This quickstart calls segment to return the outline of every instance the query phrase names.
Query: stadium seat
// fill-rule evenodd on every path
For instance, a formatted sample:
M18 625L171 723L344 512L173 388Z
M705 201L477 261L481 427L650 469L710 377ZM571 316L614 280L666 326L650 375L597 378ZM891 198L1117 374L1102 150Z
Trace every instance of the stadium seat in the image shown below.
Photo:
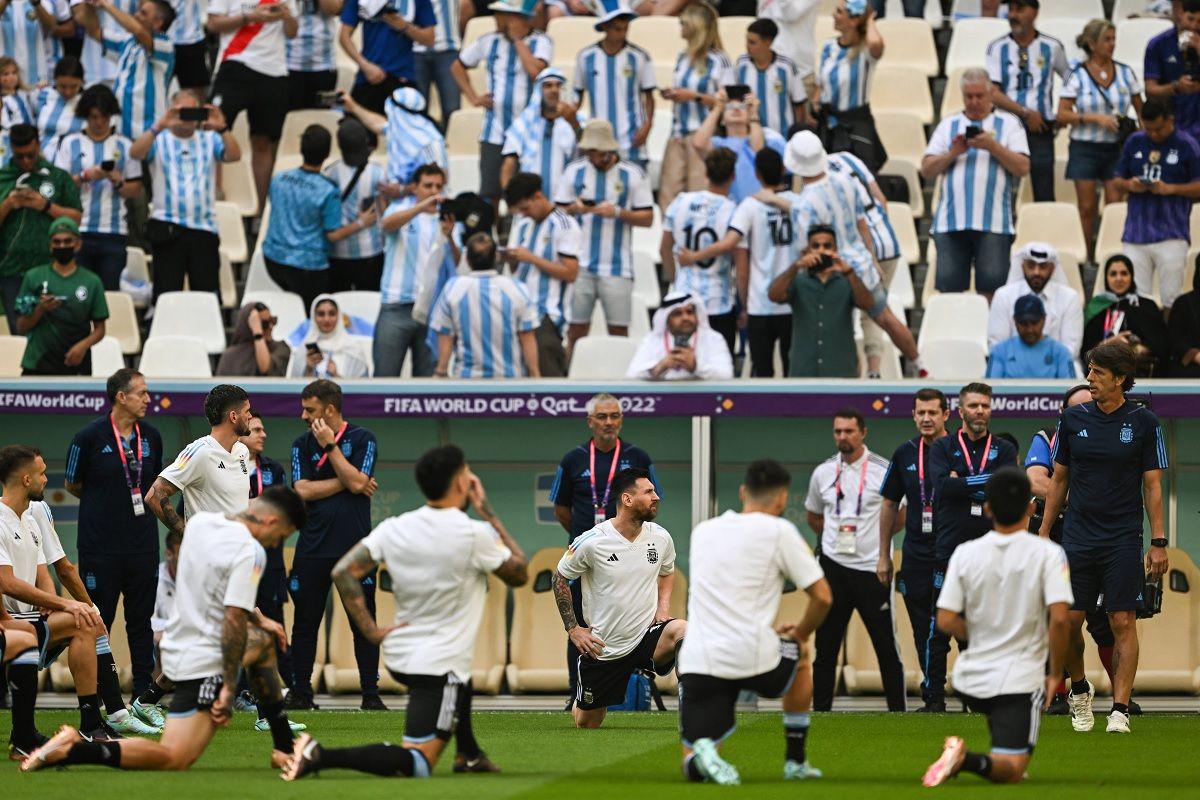
M273 280L269 275L262 252L260 247L256 247L250 258L246 273L246 280L243 288L243 292L260 291L284 291ZM263 237L260 231L260 242ZM266 227L265 220L262 227Z
M952 71L947 68L947 77L939 111L939 119L945 119L963 110L963 103L960 82L966 67L961 67Z
M96 377L102 377L106 378L125 366L120 343L115 337L107 335L91 347L91 376Z
M242 148L242 158L237 162L222 164L220 171L220 185L223 197L218 198L235 204L243 217L251 217L259 215L259 198L251 167L250 153L248 146ZM238 119L243 122L244 115Z
M577 54L586 47L599 41L603 35L594 30L595 18L588 16L551 18L547 26L547 34L554 44L554 65L563 70L571 81L573 78Z
M646 151L650 154L648 173L652 190L657 190L661 178L662 158L670 138L673 121L673 111L668 108L659 108L655 110L650 133L647 138Z
M1130 66L1138 76L1139 80L1144 81L1144 56L1147 45L1151 39L1163 32L1172 28L1172 24L1169 20L1158 18L1139 18L1137 19L1124 19L1116 21L1116 44L1113 58Z
M4 314L0 314L0 336L6 336L10 335L10 331L8 327L7 318Z
M821 49L825 42L837 36L832 17L832 13L818 14L814 25L815 55L819 59Z
M122 691L126 693L132 691L132 672L126 626L123 609L123 599L118 599L112 625L109 631L109 642L118 670L119 679ZM74 692L75 682L68 665L68 653L65 649L60 656L50 665L50 680L55 692Z
M1168 552L1170 567L1168 576L1163 581L1162 613L1150 619L1138 621L1138 635L1141 651L1135 685L1138 691L1179 693L1193 695L1200 691L1200 639L1196 635L1200 627L1200 570L1186 551L1172 547Z
M1079 261L1084 261L1087 257L1087 250L1076 204L1065 202L1043 202L1025 205L1017 220L1014 247L1019 248L1028 243L1036 241L1049 243L1061 252L1069 253Z
M331 694L359 693L361 689L358 667L354 652L352 627L340 598L334 595L331 602L332 612L326 618L329 627L327 660L321 669L326 691ZM376 618L379 624L393 625L395 610L394 598L391 593L376 589ZM382 693L397 693L403 691L403 687L392 678L383 662L381 653L379 668L379 688Z
M640 16L631 21L628 31L628 40L648 52L653 62L673 65L684 44L680 34L680 23L678 17L668 16Z
M525 586L513 588L512 596L512 616L510 640L510 659L506 669L509 690L516 694L532 691L565 691L569 685L565 654L566 635L563 631L552 589L552 579L564 548L542 548L531 558L528 569L531 580Z
M8 336L0 336L0 378L20 377L22 372L21 364L27 341L25 336L6 335Z
M148 339L166 335L184 335L196 337L203 341L209 354L220 354L226 347L225 331L217 296L213 292L181 291L163 293L158 297Z
M1148 4L1147 0L1115 0L1110 18L1114 23L1132 17L1144 15Z
M109 311L109 317L106 323L106 335L116 338L120 344L121 352L127 355L133 355L139 352L141 348L141 334L133 302L129 295L122 292L112 291L105 291L105 298Z
M1043 20L1051 20L1065 18L1074 18L1084 22L1096 18L1105 18L1104 5L1101 0L1052 0L1047 2L1039 15L1038 26L1041 30Z
M916 226L916 216L911 205L907 203L889 202L887 206L887 214L897 235L900 245L902 258L911 265L922 263L921 247ZM909 279L911 287L911 275Z
M967 381L980 379L985 376L987 365L986 348L977 341L962 339L946 339L923 342L919 347L921 359L931 378L942 380L958 380ZM945 297L950 295L938 295L938 297Z
M925 343L944 340L971 341L978 342L986 354L987 336L988 301L981 295L966 293L946 293L933 295L924 302L925 308L917 343L923 351Z
M748 16L723 16L718 18L718 30L723 48L732 62L736 62L739 57L745 53L745 43L746 31L749 25L756 18Z
M887 287L889 304L900 319L904 319L904 311L914 308L916 304L915 292L910 268L906 260L902 256L896 265L890 282Z
M218 286L221 308L228 310L236 309L238 305L238 296L233 266L228 254L223 251L219 251L219 267L218 276L219 282ZM185 291L189 288L188 281L185 276Z
M1086 55L1076 43L1076 39L1087 23L1092 17L1075 15L1047 17L1045 13L1040 13L1037 22L1037 28L1039 32L1058 39L1062 44L1069 63L1073 65L1086 59ZM1053 8L1057 11L1058 2L1049 2L1045 6L1046 10ZM1070 5L1069 0L1062 5ZM1102 13L1095 16L1102 18Z
M1124 201L1105 205L1102 212L1095 245L1095 257L1097 262L1102 268L1108 257L1123 251L1122 238L1126 221L1127 211L1127 205ZM1104 287L1102 277L1100 286Z
M568 374L570 379L591 380L623 379L641 341L629 337L618 337L599 334L592 334L581 338L575 342ZM597 326L593 320L593 330Z
M874 113L876 127L890 159L902 159L919 165L924 155L927 145L923 123L919 115L910 111L880 111Z
M1069 204L1077 207L1078 197L1074 181L1067 179L1065 175L1067 163L1067 157L1056 157L1054 173L1054 192L1056 201ZM1017 200L1017 217L1024 213L1025 207L1034 203L1031 178L1027 175L1019 181ZM1099 192L1100 204L1103 207L1103 193Z
M928 79L939 75L939 61L932 28L926 20L921 18L908 18L897 15L878 20L877 26L886 43L884 54L879 62L880 66L908 66L921 70Z
M661 304L661 295L656 267L656 262L659 257L657 251L636 250L632 251L633 259L633 293L640 298L648 309L655 309Z
M489 575L484 612L477 635L472 666L473 687L475 691L494 695L499 693L504 676L504 672L507 661L507 642L506 613L509 588L496 575Z
M919 161L915 163L906 160L895 158L890 158L879 171L879 175L890 175L899 177L904 179L907 185L912 216L916 219L924 218L926 211L926 207L923 189L919 172Z
M144 344L138 369L148 378L208 378L212 376L212 366L203 340L192 336L164 335L147 339Z
M876 68L870 83L870 104L873 112L908 112L918 117L923 125L933 124L934 118L934 107L928 81L922 70L909 66L897 66L881 64ZM897 91L897 87L904 87L904 91Z
M286 291L257 290L245 292L239 305L243 306L250 303L261 302L267 306L278 321L274 335L275 339L284 340L299 326L308 319L308 311L304 306L300 295Z
M352 91L357 75L357 68L339 62L336 65L336 71L337 75L335 89L348 93ZM340 51L340 47L334 49Z
M491 15L486 16L478 16L471 18L467 23L462 38L462 45L464 49L469 45L483 36L496 30L495 17Z
M332 293L341 312L362 318L373 325L378 317L380 309L380 293L376 291L355 290Z
M448 156L457 156L470 155L478 158L479 150L479 139L483 122L483 109L466 107L458 110L451 115L445 136Z
M660 249L662 234L662 213L657 203L652 205L653 219L651 227L636 227L632 228L631 247L634 251L641 250L658 254Z
M1007 20L994 18L960 19L953 24L952 33L944 67L945 74L951 75L955 70L966 67L983 66L987 47L991 42L1008 34L1010 29Z
M320 686L323 670L327 655L326 642L327 638L328 614L318 627L316 647L311 683L312 691L316 692ZM288 602L283 605L284 625L290 640L294 626L294 603ZM285 551L285 564L290 571L290 562L294 555L295 547L287 547Z
M126 247L126 261L125 274L131 279L148 283L152 280L146 252L139 247L130 246Z
M453 197L465 192L478 192L480 185L480 170L479 157L477 153L473 155L448 155L448 173L446 194Z
M244 225L238 208L235 204L225 201L218 201L215 205L215 210L220 242L220 250L227 254L231 262L237 264L243 263L248 259L249 254Z
M334 109L305 109L290 111L285 117L278 148L278 154L300 154L300 139L305 129L312 125L320 125L328 130L333 138L333 154L338 152L336 137L338 122L344 115Z

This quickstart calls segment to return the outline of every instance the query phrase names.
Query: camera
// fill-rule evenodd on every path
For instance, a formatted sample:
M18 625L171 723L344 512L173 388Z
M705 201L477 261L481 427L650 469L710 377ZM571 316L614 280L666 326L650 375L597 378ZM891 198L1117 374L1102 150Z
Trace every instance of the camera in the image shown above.
M448 217L453 219L464 226L464 240L475 233L480 232L490 232L495 220L495 212L491 205L477 194L470 192L464 192L451 199L443 200L439 205L439 215L444 218Z
M809 268L812 273L821 272L834 266L834 257L826 253L822 253L817 263Z
M204 122L208 119L209 113L208 109L204 107L187 107L179 109L179 120L186 122Z
M1135 614L1138 619L1149 619L1162 612L1163 595L1161 579L1155 579L1147 578L1143 587L1142 600L1142 605Z
M743 84L726 85L725 90L727 97L730 102L742 102L746 96L750 91L750 86Z

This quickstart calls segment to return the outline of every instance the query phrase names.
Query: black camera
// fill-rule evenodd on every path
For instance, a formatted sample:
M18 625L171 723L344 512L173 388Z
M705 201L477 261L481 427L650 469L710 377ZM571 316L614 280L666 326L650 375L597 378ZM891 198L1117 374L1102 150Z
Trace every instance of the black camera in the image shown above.
M822 253L817 263L809 268L812 273L821 272L834 266L834 257L826 253Z
M1163 593L1161 579L1154 579L1147 577L1143 588L1142 603L1136 614L1137 619L1149 619L1162 612Z
M478 232L490 232L495 222L495 211L491 205L477 194L470 192L464 192L453 198L448 198L439 204L439 215L444 218L449 217L464 226L464 239Z

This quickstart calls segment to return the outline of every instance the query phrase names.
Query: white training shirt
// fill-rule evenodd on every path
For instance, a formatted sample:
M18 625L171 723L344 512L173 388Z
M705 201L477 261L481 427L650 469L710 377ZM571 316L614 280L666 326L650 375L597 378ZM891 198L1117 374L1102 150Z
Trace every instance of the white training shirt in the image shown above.
M181 451L174 462L161 471L159 476L183 492L185 521L200 512L240 513L248 507L250 486L248 447L239 441L234 444L232 451L228 451L209 434L196 440Z
M771 282L801 255L805 246L806 232L795 230L791 215L772 205L766 204L751 195L741 202L728 226L742 235L737 248L749 251L750 274L747 301L747 314L756 316L793 314L789 304L772 302L767 295ZM778 193L782 197L794 203L798 196L791 191Z
M790 580L800 592L822 579L823 573L806 542L791 521L761 513L739 513L732 510L698 525L692 533L689 564L691 573L688 595L688 629L679 657L680 674L699 674L734 680L762 674L774 668L780 661L779 635L773 630L785 581Z
M658 577L674 572L675 550L672 538L665 528L653 522L644 522L638 536L631 542L616 530L613 520L608 520L576 538L557 566L558 573L569 580L582 579L582 601L584 618L592 631L605 645L599 660L608 661L623 657L637 646L653 623L658 603Z
M731 312L736 299L736 292L731 253L687 266L679 265L677 259L679 249L701 250L724 239L737 205L729 196L703 190L695 192L684 192L675 197L665 212L663 227L673 235L673 253L676 258L676 271L671 293L687 293L703 300L707 312L710 316Z
M1063 548L1052 541L1020 532L1004 535L993 530L980 538L959 545L951 557L937 607L965 615L971 647L960 653L953 670L953 683L957 692L982 699L1000 695L1031 693L1043 687L1048 654L1047 609L1053 603L1074 604L1068 562Z
M252 70L266 76L281 77L288 75L286 56L286 40L283 23L282 19L262 24L248 24L220 34L220 50L214 70L227 60L239 61ZM208 14L241 16L248 5L240 0L209 0ZM299 15L294 0L259 0L254 6L285 5L294 17ZM216 99L213 104L220 105Z
M45 502L32 502L20 519L7 504L0 503L0 566L11 566L16 579L36 586L37 566L47 563L43 542L53 529ZM36 612L38 607L5 595L3 601L5 610L14 615ZM61 544L58 548L61 557Z
M396 608L395 624L403 625L389 633L381 645L384 661L390 671L408 675L445 675L451 672L463 682L469 681L478 630L484 610L488 577L512 555L490 524L472 519L460 509L424 507L385 520L361 541L376 562L386 564L392 579Z
M813 471L805 504L806 510L825 517L820 544L821 553L845 568L873 572L877 566L880 539L879 527L882 498L880 491L889 466L889 461L865 448L861 457L851 464L842 463L840 454L827 459ZM852 532L852 541L841 533L844 525ZM860 480L863 486L860 503Z
M968 147L942 175L938 204L935 210L931 233L944 233L970 230L1006 234L1015 233L1011 198L1016 186L1014 176L1002 167L985 149ZM979 122L968 119L963 112L941 120L930 139L924 155L940 156L948 153L956 136L965 134L967 126L976 125L1010 151L1028 156L1030 151L1023 124L1013 115L997 109Z
M226 607L234 607L251 612L255 609L258 584L266 564L266 552L243 523L228 518L224 514L200 512L188 521L178 557L175 606L160 644L163 673L173 681L201 679L223 674L221 633Z
M158 567L158 580L154 610L151 619L151 628L154 633L166 630L167 624L174 612L176 585L175 578L171 576L167 563L163 560Z

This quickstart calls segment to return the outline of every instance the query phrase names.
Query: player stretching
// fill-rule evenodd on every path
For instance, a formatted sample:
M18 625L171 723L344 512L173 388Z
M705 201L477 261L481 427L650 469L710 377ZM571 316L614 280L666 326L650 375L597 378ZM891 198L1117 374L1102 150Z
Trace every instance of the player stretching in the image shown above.
M937 628L971 645L960 654L954 666L953 685L968 707L987 715L992 744L989 754L969 752L960 736L946 737L942 756L927 769L923 782L926 787L937 786L965 769L998 784L1022 781L1037 740L1041 714L1058 684L1070 634L1069 609L1073 601L1067 556L1061 547L1047 539L1026 534L1032 509L1029 477L1013 466L996 470L985 485L986 513L993 521L994 529L982 537L960 545L951 556L938 602Z
M719 744L735 730L735 704L740 691L749 690L770 698L782 697L786 755L784 779L821 778L821 772L807 763L806 744L813 690L812 673L804 644L823 620L833 602L830 589L816 560L793 523L781 518L787 506L791 477L775 460L759 460L750 465L739 491L743 512L729 511L694 528L690 556L692 580L688 601L689 632L679 654L681 727L684 774L692 781L710 780L720 784L739 784L738 770L718 755ZM786 579L808 594L808 604L801 620L772 629Z
M274 638L284 640L283 627L254 610L258 583L266 562L265 547L275 546L305 523L305 507L296 493L287 487L271 487L238 514L195 513L190 517L180 549L177 576L177 604L160 645L164 672L176 686L161 742L140 739L103 742L87 742L74 727L66 726L21 763L26 773L57 764L98 764L126 770L186 770L201 756L218 728L229 724L239 669L244 666L268 720L274 741L271 763L278 768L287 764L293 739L282 705L282 694L276 676Z
M610 485L617 504L617 515L576 538L558 564L553 588L560 615L570 638L581 654L576 664L577 686L572 715L578 728L599 728L609 706L623 702L631 674L650 669L661 675L669 674L686 629L685 621L672 619L669 612L674 580L675 547L668 531L651 521L657 516L659 498L648 470L632 467L616 473ZM569 582L580 578L585 622L576 619L572 606Z

